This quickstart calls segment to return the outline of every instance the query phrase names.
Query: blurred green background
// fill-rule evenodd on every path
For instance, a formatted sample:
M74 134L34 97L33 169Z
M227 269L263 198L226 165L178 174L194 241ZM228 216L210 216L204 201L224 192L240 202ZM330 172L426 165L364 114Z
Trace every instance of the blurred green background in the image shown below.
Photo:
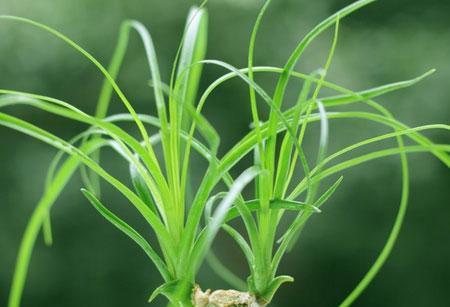
M450 1L386 0L376 2L342 21L338 46L328 79L352 89L358 90L416 76L432 68L439 69L436 74L416 86L378 99L402 121L411 126L450 122L450 17ZM281 288L274 306L336 306L361 278L381 248L393 222L400 198L400 177L399 158L392 157L367 164L346 172L344 183L320 215L315 216L305 230L299 243L284 260L280 273L293 275L297 281ZM104 220L89 206L79 191L82 182L77 176L58 200L53 211L55 245L48 249L39 238L32 260L22 306L109 306L145 306L148 295L161 281L154 267L133 243ZM386 265L354 306L450 306L450 247L448 235L450 231L450 174L447 168L426 153L410 156L412 180L409 211L397 245ZM192 0L92 0L64 1L0 0L0 14L12 14L32 18L57 28L90 51L103 63L107 64L112 53L120 23L127 18L135 18L149 27L155 42L163 75L166 81ZM92 114L101 83L101 76L92 65L75 52L46 34L25 26L0 20L0 88L28 91L61 98ZM46 145L0 126L0 306L5 306L19 243L27 221L42 192L46 169L55 151ZM256 65L282 66L300 38L319 21L352 1L344 0L275 0L267 13L257 40ZM250 31L262 1L256 0L212 0L208 4L210 19L208 58L220 59L239 67L245 66ZM204 112L222 136L222 153L248 131L250 116L247 87L239 81L232 81L220 87L211 97ZM148 75L141 44L134 34L118 83L140 112L154 112L154 102L147 84ZM368 136L386 132L385 128L355 120L331 122L331 152ZM85 127L27 107L15 107L7 110L67 139ZM300 71L309 72L323 65L331 40L330 30L309 48L297 67ZM244 258L228 238L221 235L214 247L224 261L237 272L246 272ZM143 222L122 198L105 186L105 203L109 204L132 224L143 230ZM105 153L105 166L125 181L126 166L110 153ZM205 264L199 278L200 283L215 288L226 287ZM202 90L225 71L212 67L206 67L201 86ZM275 78L265 77L257 79L269 92L273 91ZM449 143L448 133L428 133L436 142ZM317 145L317 133L308 136L307 149L313 153ZM114 100L111 113L124 111L122 106ZM299 84L293 82L288 96L294 94ZM165 302L160 298L154 305L163 306Z

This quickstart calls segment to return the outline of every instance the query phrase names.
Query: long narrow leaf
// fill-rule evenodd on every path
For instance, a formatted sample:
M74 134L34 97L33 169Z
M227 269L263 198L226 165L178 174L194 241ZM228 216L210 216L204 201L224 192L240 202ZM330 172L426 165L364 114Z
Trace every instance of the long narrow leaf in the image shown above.
M27 224L23 237L22 237L16 261L14 272L8 303L8 307L19 307L24 287L30 261L34 245L43 222L48 217L48 213L55 201L74 173L79 166L80 161L77 157L73 156L64 162L54 176L54 180L50 182L34 210ZM83 145L80 150L88 154L103 144L101 140L94 140Z
M159 256L150 245L139 233L109 210L89 191L85 189L81 189L82 192L96 210L107 220L126 235L130 238L137 244L138 244L147 255L151 259L166 282L173 279L166 266L162 260Z
M272 263L272 275L275 276L277 269L284 254L288 248L290 244L291 240L294 240L297 232L304 224L307 220L311 214L310 212L305 212L299 217L301 218L296 218L285 233L280 239L281 243L273 258ZM319 208L322 204L326 202L336 190L341 183L344 177L340 177L328 190L324 192L314 204L314 206Z
M208 224L203 240L197 243L194 249L192 259L192 263L196 264L190 269L197 270L199 265L206 254L214 238L224 222L229 209L246 185L250 182L259 174L260 170L255 167L251 167L242 173L235 181L224 199L220 203L215 211L215 212Z
M4 15L0 15L0 19L10 20L30 25L39 29L41 29L51 34L64 42L77 51L96 66L102 74L106 77L117 94L127 109L133 116L140 132L144 140L148 140L148 135L146 130L142 123L137 116L136 112L129 101L105 68L99 61L88 52L72 40L60 32L50 27L30 19L14 16ZM153 151L149 144L146 144L148 149L151 154ZM154 160L156 159L153 154L152 156Z

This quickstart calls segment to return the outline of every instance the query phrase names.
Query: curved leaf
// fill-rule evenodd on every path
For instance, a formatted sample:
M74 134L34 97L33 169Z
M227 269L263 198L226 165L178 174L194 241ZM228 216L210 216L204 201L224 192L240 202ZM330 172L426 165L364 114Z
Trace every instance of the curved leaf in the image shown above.
M284 275L280 275L282 276L278 276L272 280L265 292L260 295L261 299L263 299L265 303L268 303L272 301L274 295L278 290L279 288L283 283L292 282L294 281L294 278L290 276Z
M142 249L153 262L166 282L172 279L172 277L163 261L150 245L139 233L109 210L89 191L85 189L81 189L82 192L96 210L107 220L131 239L142 248Z

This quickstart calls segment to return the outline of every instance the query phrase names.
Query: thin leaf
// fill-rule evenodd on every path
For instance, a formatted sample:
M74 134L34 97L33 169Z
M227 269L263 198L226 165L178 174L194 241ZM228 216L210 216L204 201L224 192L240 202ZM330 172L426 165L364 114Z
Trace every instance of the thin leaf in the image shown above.
M10 20L30 25L39 29L41 29L51 34L64 42L84 56L87 59L95 65L98 69L107 79L127 109L133 117L144 140L148 140L148 135L142 123L139 119L134 109L129 101L105 68L101 65L99 61L88 52L72 40L66 36L54 29L50 27L30 19L14 16L4 15L0 15L0 19ZM149 153L154 153L150 146L150 144L146 144L148 149ZM155 158L153 154L152 157L155 162L156 162Z
M273 98L273 103L276 108L271 110L269 120L269 137L267 145L267 157L268 169L270 172L274 172L275 150L277 136L275 132L279 116L278 112L274 112L281 107L285 92L289 79L290 75L299 59L305 50L314 39L332 25L338 20L343 18L357 10L375 1L373 0L360 0L349 5L327 18L316 26L300 41L291 55L283 69L283 73L281 74L277 84ZM305 158L301 156L300 157L303 161L302 163L305 168ZM305 173L307 173L307 169L305 169Z
M84 195L98 212L107 220L131 239L143 250L156 266L161 275L166 282L172 279L172 277L163 261L150 245L139 233L109 210L89 191L85 189L80 189Z
M296 140L291 138L290 134L285 134L284 138L281 145L278 162L274 190L274 197L283 198L294 171L296 163L297 155L291 158L294 144L293 144ZM297 134L300 120L300 117L306 109L308 95L310 90L311 82L310 80L306 79L299 94L294 110L291 123L294 133ZM313 71L313 75L317 73Z
M197 242L192 253L191 263L196 264L190 269L195 272L205 256L215 236L223 224L229 209L232 205L245 186L255 178L259 174L260 170L256 167L251 167L243 172L234 182L227 195L218 206L208 224L203 239Z
M206 261L211 269L219 276L236 290L243 291L246 289L246 282L244 281L225 266L211 250L210 250L206 256Z
M9 115L0 112L0 125L5 126L31 136L61 150L65 151L69 155L77 157L80 161L95 171L104 179L108 182L124 195L136 208L153 228L159 237L164 240L164 245L170 242L170 240L164 226L156 215L143 203L141 199L122 183L108 173L85 154L65 141L44 130L24 121Z
M384 246L376 260L362 279L340 306L349 306L365 289L371 282L384 264L391 252L400 232L408 205L409 189L409 168L406 153L404 151L400 153L402 176L402 180L401 199L397 215L393 226ZM373 101L366 102L370 106L371 106L387 117L392 119L393 117L391 113L384 108ZM404 142L402 136L396 136L398 145L398 149L404 150ZM396 128L394 129L397 131L400 129Z
M8 303L8 307L19 307L24 287L30 261L33 249L35 243L43 222L48 217L48 213L55 201L74 173L79 166L80 162L77 157L72 156L64 162L54 176L54 180L50 182L34 210L27 224L24 234L22 238L17 256ZM103 145L101 141L94 140L83 145L80 150L88 154L97 149L97 147Z
M0 93L12 94L5 98L1 96L0 105L17 104L27 104L44 110L48 112L74 120L101 127L112 137L126 154L129 160L133 162L136 166L148 185L164 219L165 217L165 212L162 204L161 195L168 195L168 188L165 179L160 171L158 166L148 155L144 148L137 140L121 129L111 123L92 117L60 100L49 97L27 93L4 90L0 90ZM125 144L130 146L139 156L150 171L153 179L131 152ZM150 144L150 139L145 142Z
M164 295L172 304L177 305L177 302L173 301L173 297L176 293L177 287L179 286L179 282L178 280L174 280L174 281L167 282L156 288L151 294L148 300L150 304L156 297L160 295Z
M130 31L129 22L122 22L119 32L118 40L109 65L107 71L113 80L117 80L118 75L126 53L128 45ZM111 84L106 77L103 82L96 106L95 117L99 118L103 118L107 115L113 91ZM100 196L101 194L100 178L93 172L88 171L89 181L93 187L96 194ZM101 156L99 151L93 153L92 157L95 162L100 163ZM82 171L85 169L82 166Z
M241 249L246 258L248 263L250 267L249 268L251 272L254 269L250 266L254 261L254 254L252 250L243 236L236 230L232 227L226 224L223 224L223 229L231 236Z
M268 303L272 301L273 297L278 290L281 285L288 282L293 282L294 278L290 276L284 275L280 276L278 276L272 280L272 281L265 292L261 295L261 297L264 301Z
M181 103L193 106L194 102L196 96L201 75L202 67L201 65L191 65L203 60L206 53L207 40L208 15L206 10L192 7L188 15L180 57L177 70L177 87L179 90L179 98ZM189 122L184 118L183 121L182 128L187 130Z
M282 200L277 199L270 201L270 209L275 210L303 211L308 211L317 213L321 212L319 208L315 206L300 202L296 201ZM255 199L257 200L246 201L245 204L249 209L249 210L258 212L261 208L260 207L260 199ZM230 208L225 221L228 222L240 216L239 209L235 206Z
M279 240L281 243L272 260L272 273L274 277L278 267L280 263L283 256L287 250L289 246L291 241L295 238L297 232L305 223L312 213L309 212L305 212L299 217L301 218L296 218L285 233ZM340 177L332 186L323 193L313 205L318 208L330 198L336 190L342 181L344 177Z
M325 169L311 179L314 181L321 180L334 174L369 161L389 156L396 155L403 153L409 153L432 152L438 150L444 152L450 152L450 145L444 144L435 144L431 145L427 145L405 146L404 148L400 148L396 147L372 152L343 162L329 168ZM302 181L297 187L297 188L293 194L289 196L289 198L294 197L299 194L305 189L305 182Z

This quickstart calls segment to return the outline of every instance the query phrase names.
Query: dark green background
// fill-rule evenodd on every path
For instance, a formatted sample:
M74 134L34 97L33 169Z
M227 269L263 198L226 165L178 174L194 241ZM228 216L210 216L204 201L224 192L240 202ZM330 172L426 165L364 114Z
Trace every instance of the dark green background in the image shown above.
M329 79L352 89L358 90L413 77L435 67L438 73L414 87L379 99L402 121L411 126L433 123L450 123L450 67L450 1L386 0L377 2L342 21L340 37ZM391 226L399 203L400 175L398 158L392 157L361 166L345 173L344 183L321 214L312 219L294 250L284 260L280 272L295 276L295 283L282 287L276 298L276 306L336 306L360 279L381 248ZM79 191L82 182L76 176L53 209L55 245L47 249L40 238L34 251L22 306L146 306L146 297L161 281L152 265L134 244L105 221L89 206ZM354 306L450 306L450 293L449 194L450 178L448 169L429 154L411 155L411 184L410 207L399 241L386 265ZM135 18L148 26L154 38L164 79L168 79L169 70L192 0L80 0L64 1L0 0L0 14L11 14L29 17L56 27L92 52L103 64L109 62L121 20ZM94 67L78 54L50 36L31 28L1 20L0 25L0 87L35 92L63 99L88 112L93 112L102 78ZM39 142L0 126L0 306L5 306L19 242L27 221L42 191L45 172L55 150ZM315 24L350 1L274 0L259 34L256 53L256 64L282 66L300 38ZM245 66L249 36L260 2L255 0L211 0L208 58L220 59L239 67ZM238 80L222 85L211 97L204 112L222 135L222 152L247 132L250 118L247 88ZM118 82L139 112L154 112L154 102L146 85L148 76L141 44L134 35ZM386 132L385 128L355 120L331 122L331 152L367 136ZM85 127L29 108L19 107L8 110L67 139ZM324 64L332 33L328 32L311 46L298 65L298 70L309 72ZM214 247L236 272L246 272L243 256L227 237L221 235ZM123 199L106 187L105 201L135 226L143 230L143 222ZM104 162L116 175L125 180L126 166L108 152ZM213 287L226 287L205 266L199 278L200 283ZM202 90L224 71L208 66L201 84ZM257 80L271 93L275 78L265 77ZM430 133L434 141L449 143L448 133ZM311 134L307 141L308 150L314 152L317 145L317 134ZM112 112L124 111L115 99ZM293 82L289 96L297 90ZM155 305L163 306L164 300L157 300Z

